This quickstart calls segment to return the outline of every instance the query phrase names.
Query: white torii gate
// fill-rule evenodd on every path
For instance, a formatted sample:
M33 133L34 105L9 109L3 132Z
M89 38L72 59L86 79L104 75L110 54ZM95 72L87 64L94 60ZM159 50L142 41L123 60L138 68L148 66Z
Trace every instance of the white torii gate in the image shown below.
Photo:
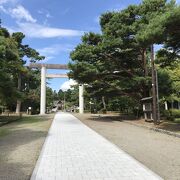
M66 78L68 77L67 74L46 74L46 69L62 69L67 70L68 68L68 66L67 65L59 64L44 64L30 63L29 67L32 68L40 68L41 70L41 89L40 106L40 114L43 115L46 113L46 78ZM79 85L79 113L83 114L84 112L84 98L83 93L84 85Z

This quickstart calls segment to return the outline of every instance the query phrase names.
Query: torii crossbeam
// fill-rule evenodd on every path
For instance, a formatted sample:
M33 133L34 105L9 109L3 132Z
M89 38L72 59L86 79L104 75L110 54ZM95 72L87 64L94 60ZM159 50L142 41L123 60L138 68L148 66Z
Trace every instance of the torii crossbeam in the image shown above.
M37 68L41 69L41 89L40 106L40 114L43 115L46 113L46 78L66 78L68 77L67 74L46 74L46 69L59 69L68 70L68 66L63 64L46 64L30 63L29 67L32 68ZM83 85L79 85L79 113L84 113L84 103L83 90L84 86Z

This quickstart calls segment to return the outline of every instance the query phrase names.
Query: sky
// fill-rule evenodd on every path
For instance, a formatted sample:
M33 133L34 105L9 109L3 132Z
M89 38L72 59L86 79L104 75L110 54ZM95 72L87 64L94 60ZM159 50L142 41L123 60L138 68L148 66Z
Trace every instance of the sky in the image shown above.
M103 13L110 11L116 11L121 10L125 8L131 4L137 4L141 2L140 0L0 0L0 17L2 21L2 26L7 28L11 32L22 32L27 36L22 43L26 44L35 49L42 55L46 57L41 63L58 64L67 64L70 60L70 53L81 41L81 36L86 32L92 31L95 32L100 32L99 20L99 16ZM53 78L55 79L48 80L48 84L52 89L58 91L61 87L61 89L66 90L73 81L70 81L66 78L57 79ZM47 74L48 73L65 73L68 71L62 70L48 70Z

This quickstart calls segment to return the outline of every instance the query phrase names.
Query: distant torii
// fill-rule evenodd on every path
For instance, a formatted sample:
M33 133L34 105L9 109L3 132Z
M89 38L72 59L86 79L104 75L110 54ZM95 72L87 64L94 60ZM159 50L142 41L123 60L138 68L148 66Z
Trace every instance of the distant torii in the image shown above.
M32 68L37 68L41 69L41 89L40 106L40 114L42 115L46 113L46 78L66 78L68 77L67 74L46 74L46 69L62 69L67 70L68 68L68 66L63 64L44 64L30 63L29 67ZM84 85L79 85L79 113L84 113L84 98L83 93Z

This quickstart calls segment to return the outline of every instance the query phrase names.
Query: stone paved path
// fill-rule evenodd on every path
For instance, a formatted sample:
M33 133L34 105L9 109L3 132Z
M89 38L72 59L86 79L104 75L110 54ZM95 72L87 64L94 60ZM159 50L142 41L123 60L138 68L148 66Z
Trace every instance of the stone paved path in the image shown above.
M67 113L57 113L50 129L41 153L31 178L31 180L125 180L129 179L136 180L150 180L163 179L141 164L126 153L118 148L107 140L89 128L72 115Z

